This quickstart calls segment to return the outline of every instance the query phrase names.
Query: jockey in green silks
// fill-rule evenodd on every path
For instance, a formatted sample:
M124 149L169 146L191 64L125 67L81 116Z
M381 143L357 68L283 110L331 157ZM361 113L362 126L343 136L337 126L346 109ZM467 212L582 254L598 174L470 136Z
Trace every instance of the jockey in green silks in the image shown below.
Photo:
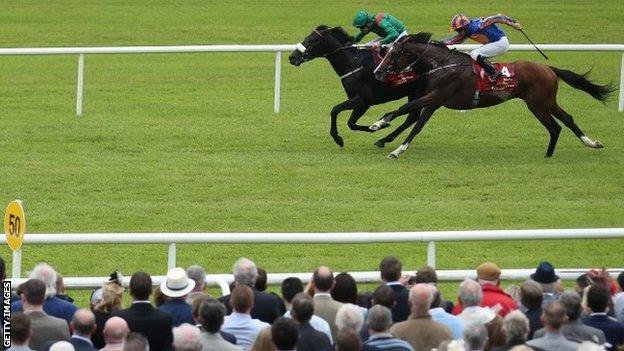
M360 42L368 33L372 32L380 36L380 38L370 43L372 47L378 49L382 46L389 46L399 39L407 34L405 26L402 22L395 17L387 13L380 13L374 16L366 11L359 11L355 16L352 22L352 25L361 31L353 38L353 42L356 43Z

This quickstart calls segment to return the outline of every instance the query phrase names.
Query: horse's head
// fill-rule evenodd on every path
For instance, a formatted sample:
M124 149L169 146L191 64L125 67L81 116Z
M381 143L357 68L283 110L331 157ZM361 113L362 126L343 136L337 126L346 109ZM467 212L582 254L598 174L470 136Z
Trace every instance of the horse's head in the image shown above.
M383 81L388 73L397 73L417 64L424 56L427 50L428 42L431 36L431 33L422 33L422 32L415 35L409 35L404 37L398 41L390 48L377 68L374 72L377 79Z
M325 56L333 52L337 49L350 43L351 37L340 27L331 28L325 25L321 25L316 28L301 42L296 44L296 50L293 51L289 57L289 60L292 65L298 66L305 62L315 58Z

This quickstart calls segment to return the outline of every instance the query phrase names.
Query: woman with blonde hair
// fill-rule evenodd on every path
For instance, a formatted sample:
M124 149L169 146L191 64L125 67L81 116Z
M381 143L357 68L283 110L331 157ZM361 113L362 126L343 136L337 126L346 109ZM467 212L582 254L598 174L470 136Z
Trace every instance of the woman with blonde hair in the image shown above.
M113 312L122 309L122 304L124 288L116 282L108 282L102 286L102 299L94 306L93 311L96 321L96 331L92 334L91 339L96 349L104 348L105 344L103 337L103 329L106 322L112 315Z

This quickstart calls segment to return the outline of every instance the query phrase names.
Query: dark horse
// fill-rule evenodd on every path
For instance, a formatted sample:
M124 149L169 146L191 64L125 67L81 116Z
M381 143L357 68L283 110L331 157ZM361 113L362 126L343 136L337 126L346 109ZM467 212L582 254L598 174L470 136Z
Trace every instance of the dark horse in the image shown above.
M339 113L346 110L353 110L347 124L350 129L369 132L375 131L366 126L358 125L357 121L371 106L400 99L407 96L409 102L425 94L425 81L419 80L394 87L390 87L375 78L373 71L376 66L370 49L350 45L353 38L340 27L330 28L322 24L312 31L301 43L297 44L297 49L289 56L289 60L292 65L298 66L307 61L320 57L326 58L340 78L349 99L332 108L330 134L336 143L342 147L344 143L343 139L338 133L336 122ZM378 141L383 143L391 141L414 122L420 113L420 109L416 108L408 117L404 123L393 132Z
M473 73L473 62L469 55L448 49L445 45L430 41L431 33L421 33L409 36L395 44L379 66L380 76L389 71L399 71L409 67L427 78L427 92L425 96L409 102L398 109L385 115L371 126L372 130L384 127L397 116L423 109L414 127L404 142L387 157L396 158L408 148L411 141L421 130L435 111L442 106L452 109L463 110L493 106L514 98L523 99L531 111L549 132L550 140L545 157L552 157L561 128L553 116L573 131L576 136L588 147L603 148L601 143L586 136L575 123L572 117L557 104L556 99L559 77L574 88L584 91L596 99L604 103L614 89L610 85L599 86L586 79L587 74L580 75L568 70L560 69L533 62L517 61L512 64L516 74L516 89L501 93L484 93L477 97L475 93L477 76Z

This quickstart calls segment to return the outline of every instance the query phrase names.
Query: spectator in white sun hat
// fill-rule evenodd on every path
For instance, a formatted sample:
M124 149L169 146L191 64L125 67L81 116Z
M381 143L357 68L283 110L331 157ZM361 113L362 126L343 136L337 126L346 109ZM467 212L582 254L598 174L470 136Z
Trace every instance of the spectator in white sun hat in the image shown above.
M172 325L175 327L185 323L193 325L194 322L190 305L186 301L186 296L195 288L195 281L188 278L186 271L182 268L177 267L169 270L166 278L160 285L161 292L168 298L158 309L171 315L172 319Z

